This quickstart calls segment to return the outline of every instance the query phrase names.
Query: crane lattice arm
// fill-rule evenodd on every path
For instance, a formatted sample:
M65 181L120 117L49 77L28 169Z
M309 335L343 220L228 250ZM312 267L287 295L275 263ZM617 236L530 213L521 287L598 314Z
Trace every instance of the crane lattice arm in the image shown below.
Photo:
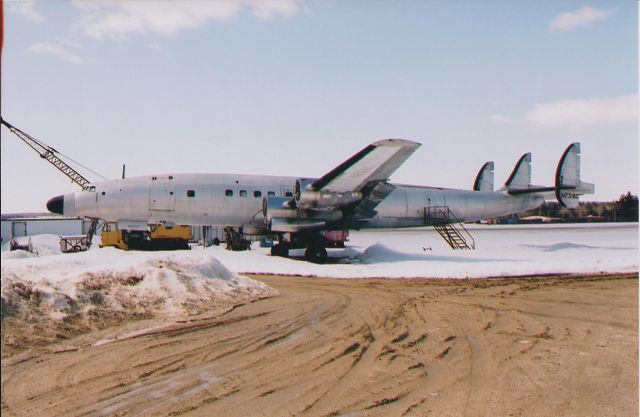
M47 160L55 167L63 173L75 183L84 188L91 182L83 176L56 155L58 151L51 147L39 141L28 134L13 126L5 120L0 118L0 122L4 125L24 142L38 153L40 157Z

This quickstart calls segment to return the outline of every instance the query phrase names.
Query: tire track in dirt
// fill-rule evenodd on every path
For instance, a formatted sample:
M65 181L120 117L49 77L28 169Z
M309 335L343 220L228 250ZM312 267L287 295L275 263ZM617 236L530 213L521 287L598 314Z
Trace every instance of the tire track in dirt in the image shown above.
M626 279L557 277L466 281L430 280L343 280L284 277L257 277L280 291L280 296L241 306L217 317L187 320L96 346L65 341L66 351L58 346L28 352L2 360L2 412L6 415L203 415L329 416L496 415L532 415L637 414L637 297L637 275ZM591 400L568 411L566 403L582 404L585 391ZM614 371L616 384L601 382Z

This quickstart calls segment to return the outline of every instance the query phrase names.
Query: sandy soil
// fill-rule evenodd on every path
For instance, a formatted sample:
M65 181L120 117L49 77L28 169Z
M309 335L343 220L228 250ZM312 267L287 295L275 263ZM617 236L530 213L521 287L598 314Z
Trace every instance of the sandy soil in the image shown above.
M133 324L94 332L56 344L31 349L2 359L2 415L57 415L332 416L638 416L638 274L622 276L517 278L461 281L425 280L346 280L259 276L255 277L280 291L280 296L244 305L215 318L199 318L131 334Z

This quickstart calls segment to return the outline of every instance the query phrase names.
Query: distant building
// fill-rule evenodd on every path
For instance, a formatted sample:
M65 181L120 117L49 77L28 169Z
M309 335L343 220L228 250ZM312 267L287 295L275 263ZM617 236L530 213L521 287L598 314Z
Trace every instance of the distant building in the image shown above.
M518 222L521 223L529 224L534 223L557 223L562 222L565 220L561 218L542 216L536 215L538 216L529 216L520 218Z
M0 216L1 228L1 235L2 243L8 242L11 237L17 237L30 236L42 234L54 234L64 236L79 236L87 233L91 222L85 219L64 217L57 215L38 213L19 213L15 214L9 214Z

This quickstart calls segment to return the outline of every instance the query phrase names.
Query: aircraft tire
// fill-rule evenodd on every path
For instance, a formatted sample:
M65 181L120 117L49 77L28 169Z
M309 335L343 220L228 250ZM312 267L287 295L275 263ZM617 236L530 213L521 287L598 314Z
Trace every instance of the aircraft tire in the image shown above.
M325 248L321 246L309 246L305 251L305 259L310 262L317 263L323 263L327 258L327 252Z
M285 246L282 244L276 244L271 247L271 255L273 256L288 257L289 255L289 249Z

